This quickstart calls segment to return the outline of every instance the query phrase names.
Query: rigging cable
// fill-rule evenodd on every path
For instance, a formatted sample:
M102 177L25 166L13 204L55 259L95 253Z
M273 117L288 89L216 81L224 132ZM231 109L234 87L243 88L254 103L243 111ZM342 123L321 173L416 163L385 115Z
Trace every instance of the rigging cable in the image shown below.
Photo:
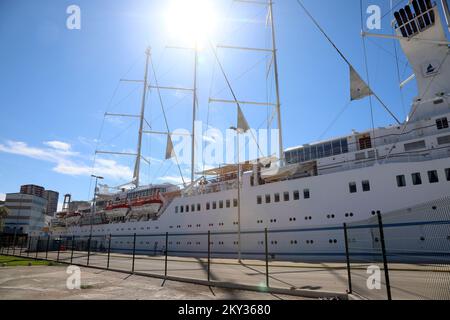
M376 149L375 153L375 157L377 161L378 159L378 153L376 147L376 134L375 130L374 113L373 106L372 95L369 95L369 100L370 110L372 129L373 140L373 144L372 148ZM370 84L370 80L368 63L367 48L366 44L365 37L362 37L362 41L364 54L364 61L367 81L367 85L368 85L370 91L372 92ZM364 30L364 26L363 7L363 0L360 0L360 12L361 32L365 31Z
M164 107L163 101L160 90L159 85L152 58L150 57L150 62L152 70L154 74L155 80L155 84L157 88L157 91L162 110L164 117L166 127L167 131L168 139L171 139L171 133L166 114ZM181 167L178 160L178 157L175 153L175 158L180 175L183 182L183 185L186 185L181 168Z
M352 64L349 61L339 49L327 34L317 21L312 15L306 8L300 0L296 0L297 4L302 8L315 25L328 41L335 49L337 52L346 63L352 68L353 68ZM387 106L379 97L376 93L371 90L372 95L378 100L383 107L399 125L401 123L398 119ZM362 10L361 13L362 15Z

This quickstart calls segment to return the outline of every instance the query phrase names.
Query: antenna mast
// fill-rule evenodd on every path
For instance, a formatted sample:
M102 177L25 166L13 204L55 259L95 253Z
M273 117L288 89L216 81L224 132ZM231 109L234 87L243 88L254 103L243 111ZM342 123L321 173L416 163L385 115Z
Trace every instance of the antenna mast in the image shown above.
M273 56L275 80L276 92L276 106L278 123L279 135L279 154L280 160L284 160L284 153L282 128L281 109L280 95L279 84L278 63L277 58L276 37L274 20L273 9L273 0L269 0L269 7L271 24L272 36L272 44Z
M142 100L139 131L137 151L136 156L135 167L134 172L133 183L137 187L139 187L140 181L140 164L142 153L142 141L143 135L145 110L147 90L148 88L148 71L149 61L151 53L151 49L149 47L146 51L146 62L144 80L144 84Z

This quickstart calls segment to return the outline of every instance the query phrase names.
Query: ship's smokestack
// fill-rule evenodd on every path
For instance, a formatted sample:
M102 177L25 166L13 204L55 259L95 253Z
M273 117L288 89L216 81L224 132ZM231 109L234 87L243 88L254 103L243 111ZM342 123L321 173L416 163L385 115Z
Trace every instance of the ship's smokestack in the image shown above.
M445 16L447 24L447 26L450 33L450 8L449 10L448 0L441 0L443 9Z

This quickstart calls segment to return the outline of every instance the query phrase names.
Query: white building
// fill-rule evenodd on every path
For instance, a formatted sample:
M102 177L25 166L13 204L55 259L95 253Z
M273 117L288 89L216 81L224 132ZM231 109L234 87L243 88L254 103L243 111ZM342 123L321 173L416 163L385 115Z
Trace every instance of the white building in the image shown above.
M5 207L7 208L9 212L7 217L4 222L4 232L7 233L32 234L40 233L46 225L46 218L47 200L39 196L17 193L11 193L6 195Z

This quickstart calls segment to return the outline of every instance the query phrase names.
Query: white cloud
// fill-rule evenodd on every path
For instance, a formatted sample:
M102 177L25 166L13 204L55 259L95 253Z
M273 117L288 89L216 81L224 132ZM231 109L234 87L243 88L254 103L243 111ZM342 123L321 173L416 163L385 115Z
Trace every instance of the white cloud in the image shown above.
M4 201L6 197L6 194L2 193L0 193L0 201Z
M49 142L44 142L44 144L54 149L65 151L69 151L71 149L71 145L67 143L59 141L47 141Z
M63 142L54 141L52 142L46 142L43 144L51 148L43 148L29 147L26 143L17 141L7 141L6 145L0 144L0 152L3 152L27 157L56 164L52 171L62 174L74 176L89 176L92 174L102 175L106 178L115 179L131 179L133 174L131 168L118 164L115 160L97 159L94 167L78 160L80 157L79 153L71 151L71 146Z

